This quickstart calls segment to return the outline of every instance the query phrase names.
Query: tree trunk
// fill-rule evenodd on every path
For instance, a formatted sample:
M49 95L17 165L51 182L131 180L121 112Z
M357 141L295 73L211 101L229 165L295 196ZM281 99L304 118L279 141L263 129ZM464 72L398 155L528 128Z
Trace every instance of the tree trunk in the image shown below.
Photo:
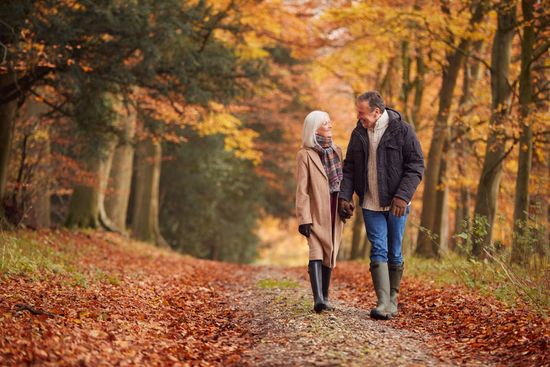
M410 92L412 88L412 84L410 79L411 67L411 58L409 52L409 42L405 40L401 42L401 54L402 72L401 95L400 93L401 110L404 116L406 121L411 122L411 115L409 111L408 101Z
M68 216L66 220L66 226L71 227L92 228L96 228L100 226L99 217L99 178L101 174L101 166L99 157L88 157L86 163L86 171L93 179L85 184L77 185L74 189L73 193L71 197Z
M158 218L159 210L159 186L161 163L161 143L150 138L144 141L139 143L136 152L136 176L135 199L133 205L133 211L131 228L133 236L141 240L153 243L166 248L167 244L160 233Z
M116 139L115 135L109 132L101 133L94 131L84 138L83 144L90 144L92 139L94 146L84 151L83 156L83 164L84 168L90 176L90 181L77 185L74 190L71 199L66 225L70 227L96 228L100 225L109 230L116 230L115 225L106 217L104 206L104 196L107 185ZM82 101L80 115L84 120L82 124L90 123L95 119L100 117L95 115L97 106L94 105L95 101L91 101L92 98L102 98L103 108L112 109L115 102L113 95L91 88L80 98L90 98L91 104ZM117 121L109 121L115 129ZM106 121L92 123L108 123Z
M394 56L388 62L387 68L384 77L381 81L379 91L384 97L386 104L390 106L393 105L393 96L394 88L392 87L392 83L394 75L394 71L397 58L398 57Z
M360 258L361 252L360 254L361 249L362 239L365 231L363 225L364 221L363 220L362 209L359 204L360 204L356 198L355 203L355 214L353 218L352 235L352 240L350 256L350 260L355 260Z
M113 137L108 137L105 146L105 155L102 160L101 158L100 165L98 203L98 214L101 225L109 230L118 232L120 230L110 219L107 214L105 207L105 196L108 186L116 143L116 139Z
M420 123L421 119L421 107L424 91L424 81L426 70L422 54L420 49L417 49L416 64L416 74L414 84L415 93L414 94L414 101L411 115L411 119L410 123L416 127L417 131L421 125Z
M528 250L524 245L522 238L524 234L524 226L528 220L529 202L529 181L533 151L531 123L529 120L529 114L533 100L533 92L531 68L535 41L535 36L533 20L533 12L534 0L522 0L522 11L524 19L523 31L523 35L521 43L521 68L519 80L519 87L520 91L519 98L521 118L521 130L518 161L518 173L516 179L514 214L514 239L513 243L511 261L515 263L524 265L528 259L527 254Z
M441 87L439 93L439 105L429 152L426 173L424 179L425 183L423 195L423 204L421 218L421 229L418 234L417 246L416 253L421 256L434 258L439 256L438 244L433 240L433 235L436 231L437 196L437 189L440 178L440 173L443 156L444 145L449 135L449 130L448 123L450 110L458 75L465 57L464 53L468 51L471 41L467 38L463 38L459 44L458 49L447 55L446 60L446 66L443 71L443 78ZM485 10L481 1L476 6L469 25L473 27L483 19Z
M31 190L30 195L21 195L23 204L27 197L30 202L28 218L25 218L25 223L34 228L47 228L51 226L51 222L50 215L51 211L50 196L51 183L53 174L51 158L51 152L50 129L47 124L42 123L43 115L50 110L49 106L33 97L29 97L26 101L24 106L20 110L19 118L22 121L34 119L36 122L36 129L29 138L33 141L30 144L30 153L36 162L33 166L31 163L27 170L31 176L26 180L31 183ZM39 89L39 93L44 91Z
M42 142L43 146L42 156L37 168L37 175L38 179L36 179L33 186L35 187L33 195L33 214L35 227L40 228L49 228L51 225L51 220L50 215L51 211L50 194L51 196L50 187L52 170L51 167L51 149L50 140L49 136ZM47 130L47 126L43 128Z
M0 228L7 226L3 204L4 198L10 158L11 143L14 129L13 125L15 114L17 107L17 100L14 100L0 105ZM6 75L0 75L0 88L13 82L14 75L10 73Z
M492 243L493 228L496 212L496 207L505 150L505 122L509 114L512 90L509 81L509 69L511 57L511 47L515 29L516 11L516 4L511 0L504 0L499 3L498 16L498 25L493 44L491 67L492 107L492 113L485 157L477 192L474 220L485 218L487 222L486 233L476 233L473 244L472 254L477 257L481 256L485 247Z
M430 149L428 155L426 172L424 180L423 204L421 216L421 229L418 234L417 246L416 253L421 256L434 258L439 256L439 251L436 243L433 242L433 236L436 231L437 195L437 189L440 178L441 165L443 158L443 151L445 142L448 136L448 126L449 112L451 105L457 78L464 57L461 52L456 51L447 57L448 66L444 69L442 85L439 94L439 108L431 141ZM460 46L465 47L467 43L463 41Z
M467 160L471 155L472 149L468 127L461 121L458 125L453 126L452 137L455 141L452 153L451 161L456 162L460 181L457 195L455 217L454 236L464 231L469 234L470 228L471 189L464 183L463 179L467 177L468 171ZM462 118L467 117L471 112L474 100L473 88L482 77L480 63L479 61L472 59L467 59L463 71L463 76L462 95L460 99L459 113ZM483 41L475 41L472 46L472 53L479 54L483 47ZM453 248L457 242L453 241Z
M437 191L436 200L435 226L434 231L434 241L433 245L437 247L437 255L440 256L448 249L448 195L449 189L446 181L447 163L447 156L449 148L449 141L446 141L440 168L440 174Z
M135 108L128 106L126 115L124 115L121 127L124 129L124 134L115 151L110 174L111 180L112 194L106 198L105 205L108 217L113 221L116 227L123 231L125 230L132 177L133 160L134 152L133 141L135 133L136 123L136 113Z

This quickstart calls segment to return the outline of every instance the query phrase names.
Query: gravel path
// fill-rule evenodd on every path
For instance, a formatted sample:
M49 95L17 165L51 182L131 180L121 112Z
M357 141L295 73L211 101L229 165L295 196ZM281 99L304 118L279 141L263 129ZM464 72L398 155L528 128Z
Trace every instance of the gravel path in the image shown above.
M247 351L244 356L244 363L259 366L437 366L448 366L453 364L436 359L426 345L427 336L393 328L383 322L370 319L367 311L353 307L336 300L332 301L336 311L317 314L312 311L312 301L309 285L283 269L259 267L248 286L238 292L238 302L249 317L249 329L257 341L252 349Z

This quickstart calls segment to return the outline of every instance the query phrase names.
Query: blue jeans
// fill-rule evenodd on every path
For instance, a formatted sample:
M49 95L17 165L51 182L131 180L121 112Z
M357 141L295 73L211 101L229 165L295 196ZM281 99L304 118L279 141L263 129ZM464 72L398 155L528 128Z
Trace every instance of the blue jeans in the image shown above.
M363 209L363 216L368 238L372 246L370 256L371 262L381 262L399 265L403 264L402 249L402 240L407 218L410 211L410 206L407 206L404 217L396 217L388 211L374 211Z

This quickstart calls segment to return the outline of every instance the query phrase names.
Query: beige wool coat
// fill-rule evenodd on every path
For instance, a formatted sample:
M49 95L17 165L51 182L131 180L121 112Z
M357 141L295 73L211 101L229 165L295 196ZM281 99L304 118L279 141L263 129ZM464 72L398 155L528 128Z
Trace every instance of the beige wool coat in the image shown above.
M296 195L296 213L299 225L312 223L311 234L308 239L309 253L309 260L322 260L324 266L335 268L343 227L343 223L337 212L333 229L331 224L329 182L319 154L311 148L302 148L297 154L296 180L297 184ZM336 151L342 162L342 150L337 146Z

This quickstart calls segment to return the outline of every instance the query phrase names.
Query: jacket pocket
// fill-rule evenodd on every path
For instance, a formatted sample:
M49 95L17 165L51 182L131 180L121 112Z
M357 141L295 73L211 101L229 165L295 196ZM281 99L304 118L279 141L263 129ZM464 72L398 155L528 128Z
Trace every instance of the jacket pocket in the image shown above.
M390 167L388 168L393 169L400 170L403 162L402 155L402 151L401 147L392 144L388 144L385 148L386 160L386 164Z

